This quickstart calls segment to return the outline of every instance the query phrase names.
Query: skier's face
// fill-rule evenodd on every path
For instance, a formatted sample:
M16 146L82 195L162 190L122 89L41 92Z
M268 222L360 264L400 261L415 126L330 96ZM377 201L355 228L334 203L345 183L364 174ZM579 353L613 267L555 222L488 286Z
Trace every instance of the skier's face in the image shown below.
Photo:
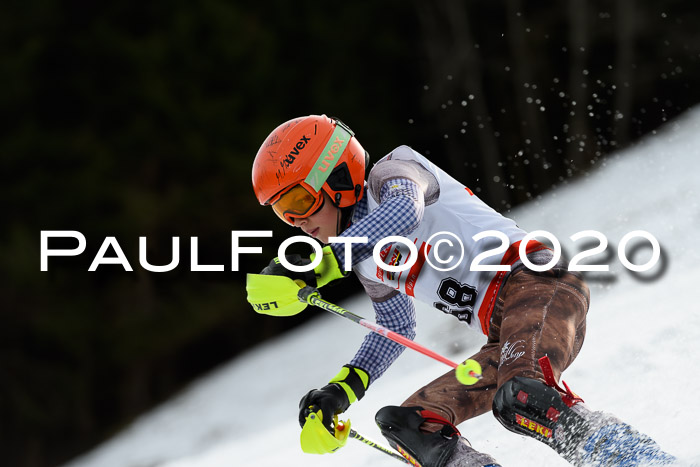
M324 199L322 205L315 213L305 218L294 218L294 226L301 228L307 234L317 239L327 245L329 237L336 236L339 212L338 208L334 206L329 196L325 192L323 193Z

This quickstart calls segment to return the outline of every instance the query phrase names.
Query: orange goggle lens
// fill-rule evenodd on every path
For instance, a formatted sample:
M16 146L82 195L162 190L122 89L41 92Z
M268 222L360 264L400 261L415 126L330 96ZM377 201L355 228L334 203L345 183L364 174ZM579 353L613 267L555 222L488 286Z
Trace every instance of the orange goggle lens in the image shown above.
M311 215L319 208L323 198L321 193L314 195L301 185L297 185L280 196L278 200L272 203L272 208L277 215L286 222L292 225L294 224L294 218L304 218Z

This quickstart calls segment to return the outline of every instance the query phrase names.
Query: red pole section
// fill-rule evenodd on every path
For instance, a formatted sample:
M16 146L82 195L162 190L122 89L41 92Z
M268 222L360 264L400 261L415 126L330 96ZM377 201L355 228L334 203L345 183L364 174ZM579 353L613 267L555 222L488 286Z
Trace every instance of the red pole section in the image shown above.
M317 289L310 287L304 287L299 292L299 300L321 308L348 319L357 323L368 329L406 347L410 348L451 367L456 369L460 366L451 360L409 339L402 335L375 323L367 320L343 308L322 299Z
M458 364L443 356L411 340L400 334L390 330L382 326L365 319L360 319L359 324L385 337L406 347L410 348L447 365L455 369L458 367Z

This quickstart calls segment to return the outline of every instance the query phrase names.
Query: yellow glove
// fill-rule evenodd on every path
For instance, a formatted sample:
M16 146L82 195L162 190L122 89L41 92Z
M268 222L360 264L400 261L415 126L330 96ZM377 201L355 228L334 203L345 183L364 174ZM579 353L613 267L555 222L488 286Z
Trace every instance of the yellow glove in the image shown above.
M338 261L330 246L328 245L322 248L323 254L321 262L314 270L316 278L316 287L320 288L332 281L346 277L349 273L342 270L338 263ZM311 263L315 260L317 254L313 253L311 255Z
M247 281L246 286L248 302L252 305L255 311L261 314L265 314L275 316L290 316L298 314L306 308L307 303L299 301L297 296L298 292L303 286L286 276L281 276L261 274L247 274Z
M323 256L320 264L314 270L301 273L290 271L281 265L278 258L274 258L261 274L247 274L246 288L248 301L258 313L276 316L291 316L299 313L305 309L308 304L298 300L298 291L306 285L313 287L321 287L334 280L346 277L347 273L341 271L336 258L329 245L323 249ZM298 255L290 255L286 258L290 263L299 266L307 265L315 259L315 254L311 254L311 261L302 258Z

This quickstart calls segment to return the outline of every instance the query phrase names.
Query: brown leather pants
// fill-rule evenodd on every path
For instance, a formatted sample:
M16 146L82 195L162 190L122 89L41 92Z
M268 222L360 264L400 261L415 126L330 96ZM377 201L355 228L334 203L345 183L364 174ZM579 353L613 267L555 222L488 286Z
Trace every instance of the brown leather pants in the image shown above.
M568 272L565 265L558 265L547 272L535 272L525 268L514 269L501 289L492 315L487 342L472 358L478 361L483 369L483 378L471 387L458 383L452 370L415 392L401 406L420 406L443 416L455 425L491 410L492 402L496 390L504 383L516 375L545 381L537 359L547 354L551 362L555 377L558 381L562 373L573 361L578 354L584 340L586 315L589 305L589 290L579 273Z

